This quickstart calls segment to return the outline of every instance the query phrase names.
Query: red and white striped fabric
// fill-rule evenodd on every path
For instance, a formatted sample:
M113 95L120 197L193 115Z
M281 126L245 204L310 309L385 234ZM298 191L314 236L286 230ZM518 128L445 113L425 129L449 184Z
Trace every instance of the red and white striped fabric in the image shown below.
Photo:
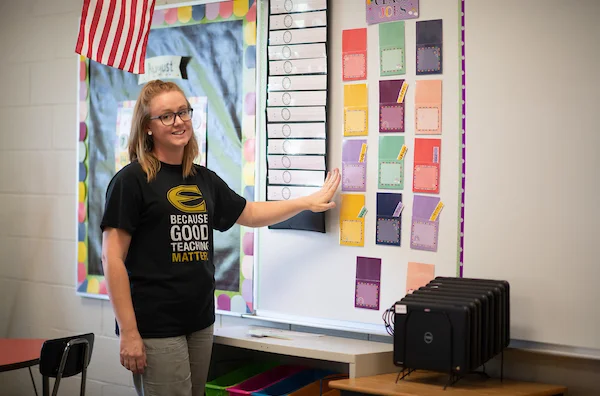
M121 69L136 74L144 74L146 48L154 10L155 0L83 0L83 5L78 38L76 49L76 53L103 64Z

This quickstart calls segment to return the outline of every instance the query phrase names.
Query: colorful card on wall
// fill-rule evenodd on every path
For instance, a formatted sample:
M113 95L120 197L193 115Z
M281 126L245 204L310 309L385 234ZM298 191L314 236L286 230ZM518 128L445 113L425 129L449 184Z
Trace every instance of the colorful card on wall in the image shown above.
M408 262L407 273L406 294L410 294L414 291L418 289L427 285L430 281L434 279L435 275L435 265L431 264L418 263L414 262Z
M365 219L364 215L365 199L365 194L341 194L340 223L340 245L353 246L364 246L364 227Z
M342 147L342 191L366 191L367 149L367 139L362 139L358 140L352 139L344 139Z
M116 132L115 151L115 171L117 172L130 163L128 151L128 144L133 116L133 111L136 101L125 101L118 103Z
M440 202L440 197L426 196L414 195L411 230L411 240L410 245L412 249L436 252L438 247L439 219L439 211L437 211L438 215L435 220L431 220Z
M356 272L355 295L355 307L375 310L379 310L380 302L380 296L381 292L380 288L381 270L381 259L377 258L361 257L357 257Z
M443 26L441 18L440 20L418 21L416 24L416 75L435 74L442 74L443 70L443 58L442 54L443 42Z
M366 0L366 20L367 24L374 24L402 20L418 18L419 14L419 0L394 0L394 2L385 2L374 0Z
M376 239L376 244L399 246L401 245L401 215L403 208L402 199L402 195L398 193L377 193L377 210Z
M421 134L436 135L442 133L442 80L420 80L416 81L415 92L415 134Z
M344 136L364 136L368 135L368 92L366 84L346 84L344 87Z
M404 21L379 24L379 43L380 51L379 55L380 71L380 76L401 75L406 73L405 54L405 25Z
M405 101L404 99L408 86L404 79L398 80L383 80L379 82L379 130L381 133L396 132L404 132L405 128L404 115L405 111Z
M440 173L441 151L441 139L415 138L413 177L413 192L439 194L440 190Z
M405 144L405 140L403 136L380 136L379 141L378 170L378 188L383 189L394 189L396 190L404 188L404 157L407 150Z
M342 59L343 81L365 80L367 77L367 28L361 28L357 29L342 30Z

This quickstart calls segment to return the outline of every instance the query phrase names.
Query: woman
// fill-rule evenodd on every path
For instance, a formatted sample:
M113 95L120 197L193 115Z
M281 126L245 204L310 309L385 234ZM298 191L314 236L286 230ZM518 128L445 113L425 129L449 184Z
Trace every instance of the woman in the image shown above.
M304 210L325 211L336 205L331 201L341 179L337 169L328 174L322 190L312 195L290 201L249 202L229 188L221 178L207 168L192 164L199 147L192 128L192 110L182 90L174 83L155 80L144 86L135 105L129 147L130 163L116 174L107 187L105 211L100 225L103 231L102 260L108 291L117 322L117 333L120 337L120 363L133 373L135 386L139 395L203 395L211 356L214 319L215 264L213 260L213 230L226 231L236 223L249 227L261 227L283 221Z

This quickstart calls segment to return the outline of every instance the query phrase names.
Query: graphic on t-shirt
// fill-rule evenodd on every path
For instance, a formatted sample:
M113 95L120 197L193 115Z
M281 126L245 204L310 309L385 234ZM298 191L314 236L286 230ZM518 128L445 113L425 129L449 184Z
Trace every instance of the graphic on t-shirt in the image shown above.
M197 185L181 185L170 189L167 193L167 200L178 210L186 214L174 214L170 215L170 236L172 251L172 263L200 261L209 261L209 221L206 207L206 203L200 190Z
M167 198L172 205L179 210L188 213L206 213L206 204L203 198L202 194L197 185L180 185L169 190L167 194Z

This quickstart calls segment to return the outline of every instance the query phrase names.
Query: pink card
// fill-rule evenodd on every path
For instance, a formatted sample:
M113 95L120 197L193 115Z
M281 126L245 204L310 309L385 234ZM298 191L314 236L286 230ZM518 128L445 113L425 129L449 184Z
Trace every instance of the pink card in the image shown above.
M416 82L415 97L415 134L426 135L438 135L442 133L442 80L420 80Z
M430 281L434 279L435 267L433 264L426 264L413 262L409 262L407 270L406 294L410 294L421 287L426 286Z

